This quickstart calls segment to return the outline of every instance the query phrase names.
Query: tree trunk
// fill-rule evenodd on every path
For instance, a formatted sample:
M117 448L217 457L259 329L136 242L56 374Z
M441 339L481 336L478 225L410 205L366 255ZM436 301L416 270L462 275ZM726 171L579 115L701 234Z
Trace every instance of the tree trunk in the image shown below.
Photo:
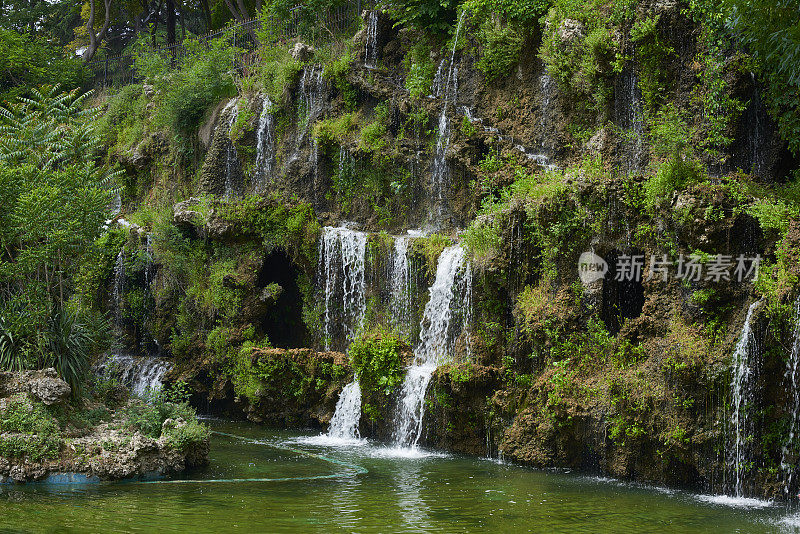
M175 5L173 0L166 0L165 4L166 14L167 45L170 46L175 44L176 34L176 24Z
M95 13L95 0L89 0L90 4L90 12L86 27L87 33L89 37L89 44L83 52L82 58L85 62L89 62L93 57L105 39L111 20L111 10L112 0L104 0L105 14L104 22L99 32L95 33L94 25Z

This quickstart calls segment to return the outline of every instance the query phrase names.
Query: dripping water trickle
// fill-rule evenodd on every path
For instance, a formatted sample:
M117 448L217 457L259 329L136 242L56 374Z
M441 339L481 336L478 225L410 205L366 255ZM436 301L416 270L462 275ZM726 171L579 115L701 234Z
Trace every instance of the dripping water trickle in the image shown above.
M224 190L223 196L227 199L235 194L236 181L236 175L238 167L238 155L233 141L230 137L233 128L238 116L238 103L233 99L225 108L228 113L227 133L229 137L226 150L226 168Z
M782 447L781 466L785 483L784 490L787 494L791 491L797 466L797 445L796 440L800 427L800 295L794 304L794 315L795 325L793 334L794 338L785 373L785 379L789 392L789 398L791 409L790 425L787 439Z
M269 180L272 176L275 158L274 139L274 126L273 105L268 95L264 95L262 110L260 115L257 135L256 158L256 169L260 191L264 191Z
M369 12L367 20L366 35L367 38L365 43L364 64L366 68L374 69L377 65L378 46L377 45L377 36L378 16L375 10Z
M434 83L435 91L444 96L442 108L438 122L438 133L432 168L432 190L435 207L433 211L434 218L431 222L435 225L440 225L447 210L445 203L445 193L449 176L449 168L446 160L446 156L450 140L450 127L447 114L450 101L456 102L458 94L458 68L455 64L455 54L466 11L463 11L460 16L455 34L453 46L451 53L446 79L442 87L441 80Z

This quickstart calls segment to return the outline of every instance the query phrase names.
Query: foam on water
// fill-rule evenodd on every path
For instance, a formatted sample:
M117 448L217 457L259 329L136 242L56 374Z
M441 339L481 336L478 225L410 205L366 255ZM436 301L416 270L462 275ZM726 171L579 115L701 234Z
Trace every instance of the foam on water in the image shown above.
M760 499L743 497L737 497L726 495L697 495L696 498L701 501L712 504L731 507L739 508L760 509L769 507L774 505L774 502Z

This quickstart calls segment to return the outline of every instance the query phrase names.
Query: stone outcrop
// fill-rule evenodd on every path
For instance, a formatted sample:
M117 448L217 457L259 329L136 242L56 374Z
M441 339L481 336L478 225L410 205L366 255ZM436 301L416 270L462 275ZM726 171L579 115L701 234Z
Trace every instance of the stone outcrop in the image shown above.
M0 398L9 397L21 393L29 393L35 399L49 406L66 402L72 393L69 385L59 377L55 369L49 368L44 370L24 371L16 373L8 372L0 372Z
M112 413L88 399L82 399L83 409L69 403L70 387L51 369L41 370L15 373L0 373L0 481L27 482L46 479L51 476L80 476L98 480L115 480L145 476L164 476L207 464L209 448L208 435L203 426L179 418L164 420L159 438L146 435L129 420L128 409L141 411L149 409L140 400L133 400ZM84 409L106 412L106 421L87 428L74 422L72 415ZM20 413L28 414L21 419Z

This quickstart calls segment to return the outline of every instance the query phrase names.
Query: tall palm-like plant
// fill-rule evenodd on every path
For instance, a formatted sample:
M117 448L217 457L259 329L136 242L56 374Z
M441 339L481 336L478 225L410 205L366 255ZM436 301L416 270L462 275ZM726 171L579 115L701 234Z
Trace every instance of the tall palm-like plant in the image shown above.
M84 322L77 315L63 308L56 308L50 317L45 339L49 361L44 365L54 367L62 378L71 386L74 396L78 396L82 391L83 383L88 371L88 363L95 341L93 334Z

